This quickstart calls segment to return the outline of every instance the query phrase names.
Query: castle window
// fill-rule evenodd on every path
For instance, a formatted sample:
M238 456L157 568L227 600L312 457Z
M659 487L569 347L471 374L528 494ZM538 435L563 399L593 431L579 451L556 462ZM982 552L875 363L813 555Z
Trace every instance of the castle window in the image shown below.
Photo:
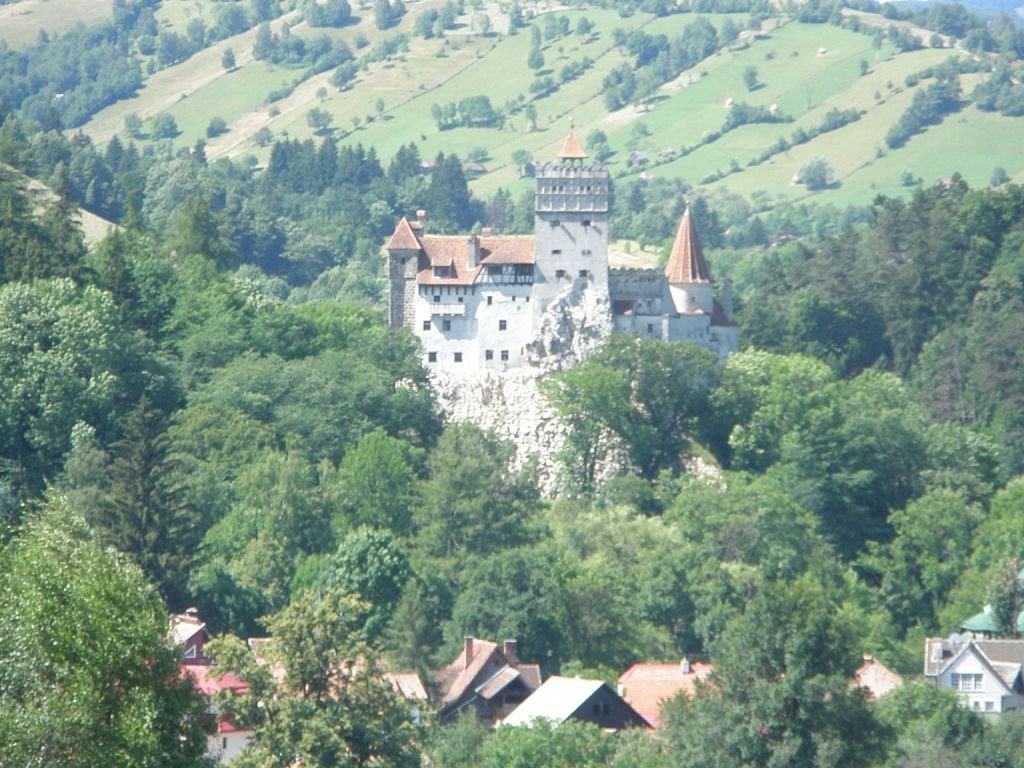
M654 333L654 325L650 323L647 326L647 331L650 335Z
M585 228L591 226L591 220L589 219L584 219L582 223ZM588 186L587 190L589 193L590 189Z
M460 352L455 352L454 355L454 362L459 363L463 362L462 361L462 353Z
M551 251L551 255L561 255L563 252L559 249L554 249Z
M428 352L428 362L431 363L436 363L437 361L437 352Z
M593 252L589 249L583 249L580 253L584 256L591 256Z
M443 320L443 330L446 331L450 331L451 329L451 321L446 319L447 320Z
M493 360L493 350L486 350L485 353L485 360L489 361Z
M560 220L556 219L552 219L554 220L551 220L551 224L552 228L554 228L560 226Z
M441 296L436 294L433 297L433 302L436 303L440 303L441 301Z
M493 297L489 295L487 297L487 302L486 302L488 306L492 305L492 303Z
M501 353L501 360L504 361L508 361L509 359L509 354L508 350L502 350Z
M558 269L557 271L556 269L556 278L559 279L563 279L567 277L567 273L566 270L562 269Z
M431 321L429 320L424 320L423 323L423 331L427 331L431 330Z
M588 270L580 270L579 273L579 277L581 278L585 278L589 277L589 273Z
M459 296L457 300L458 300L458 303L464 303L464 298L463 296Z
M507 320L503 319L502 319L500 320L499 321L499 328L498 326L499 331L503 331L507 330Z

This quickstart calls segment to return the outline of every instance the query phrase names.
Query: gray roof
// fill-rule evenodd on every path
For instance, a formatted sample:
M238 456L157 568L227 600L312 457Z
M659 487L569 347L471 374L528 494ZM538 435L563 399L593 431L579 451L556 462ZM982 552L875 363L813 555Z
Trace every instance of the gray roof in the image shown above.
M982 640L962 639L955 635L948 639L938 638L927 638L925 648L925 660L924 671L926 676L939 676L965 653L973 652L1001 679L1008 689L1015 689L1024 667L1024 640Z
M607 685L603 681L553 676L546 681L526 699L503 721L503 725L529 725L537 720L547 720L560 724L568 719L595 693L602 687Z

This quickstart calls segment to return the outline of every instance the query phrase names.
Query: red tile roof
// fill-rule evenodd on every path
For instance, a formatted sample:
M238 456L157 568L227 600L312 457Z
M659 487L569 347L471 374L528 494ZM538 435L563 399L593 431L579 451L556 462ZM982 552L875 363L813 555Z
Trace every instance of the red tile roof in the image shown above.
M620 676L618 682L624 699L655 728L661 727L660 711L663 704L682 692L692 696L697 681L705 678L713 669L712 665L701 663L691 663L689 673L683 673L680 663L674 664L635 664Z
M426 235L419 240L422 247L417 283L421 285L471 285L479 274L481 265L512 264L533 264L535 252L533 236L486 236L476 237L478 265L470 267L468 261L471 236ZM433 267L453 267L452 276L434 276Z
M408 220L403 216L398 223L394 232L386 247L390 250L420 250L420 243Z
M665 271L667 277L670 284L692 283L699 282L710 282L710 278L704 259L694 222L687 207L680 221L670 256Z
M888 668L876 659L869 655L864 655L862 664L855 673L852 685L867 689L870 699L877 699L903 684L902 677Z
M248 689L248 683L229 673L221 676L215 676L211 667L205 664L183 664L181 670L192 679L193 687L196 691L206 696L211 697L217 693L226 690L231 690L237 693L245 693Z
M577 137L573 128L569 133L558 156L560 159L585 159L587 155Z

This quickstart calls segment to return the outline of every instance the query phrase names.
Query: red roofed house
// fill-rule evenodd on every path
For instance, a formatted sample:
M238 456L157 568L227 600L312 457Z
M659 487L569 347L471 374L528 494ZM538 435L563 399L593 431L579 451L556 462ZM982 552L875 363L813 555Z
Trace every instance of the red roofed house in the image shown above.
M697 680L705 679L713 668L710 664L692 663L684 658L679 664L634 664L619 677L618 686L620 695L655 729L662 727L661 708L665 703L681 693L692 697Z
M252 732L237 726L229 716L218 716L214 703L214 698L220 691L230 691L238 695L248 690L248 684L232 675L228 674L216 678L211 672L211 665L207 663L191 664L187 663L182 666L183 673L192 678L194 689L206 697L209 703L208 712L211 718L216 718L216 728L214 733L208 736L207 755L214 758L220 763L227 763L234 759L252 737Z
M855 673L853 681L854 686L865 688L868 692L869 698L874 699L880 698L903 684L903 677L891 670L872 656L864 655L862 664Z
M541 685L539 665L519 663L517 640L505 640L500 647L497 643L466 636L462 651L453 663L435 672L435 680L440 698L439 712L442 720L452 720L468 707L473 707L484 722L492 725L506 716Z

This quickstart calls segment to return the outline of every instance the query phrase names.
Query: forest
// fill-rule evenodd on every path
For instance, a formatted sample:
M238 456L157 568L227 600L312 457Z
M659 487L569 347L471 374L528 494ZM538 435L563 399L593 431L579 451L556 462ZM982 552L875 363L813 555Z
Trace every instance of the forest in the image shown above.
M989 604L1005 637L1017 637L1024 526L1024 188L1013 184L971 190L958 176L856 209L797 204L764 210L738 195L699 196L681 180L629 181L616 186L612 235L666 248L685 204L694 212L716 278L733 282L742 351L722 362L694 346L613 336L597 354L544 382L544 394L571 430L562 462L565 492L543 498L532 467L514 462L515 447L472 425L441 421L414 337L383 322L382 246L397 217L424 207L434 231L532 231L532 197L473 196L458 155L440 154L427 176L415 144L382 159L371 146L339 147L333 139L274 141L265 169L243 159L207 161L203 147L139 151L129 137L98 146L43 110L6 79L0 121L0 717L0 765L203 765L205 705L179 677L176 652L166 643L167 614L195 606L212 631L217 663L251 681L251 696L220 702L257 735L240 766L337 765L543 766L1021 766L1024 720L1014 715L986 719L920 678L924 638L947 634ZM714 683L670 704L663 731L606 733L587 725L488 731L471 716L442 727L429 712L414 723L401 700L368 673L338 692L324 669L435 669L455 658L465 636L518 639L521 657L552 673L609 680L636 661L712 661ZM876 703L848 683L866 653L905 675L906 685ZM116 3L125 16L85 48L116 51L120 32L146 25L146 3ZM241 641L268 634L290 685L282 691ZM91 249L78 228L79 206L119 224ZM1012 103L1013 82L993 77L992 104ZM623 471L600 484L596 467L619 458ZM47 182L53 196L30 192L25 175ZM714 469L709 476L687 471L695 459Z

